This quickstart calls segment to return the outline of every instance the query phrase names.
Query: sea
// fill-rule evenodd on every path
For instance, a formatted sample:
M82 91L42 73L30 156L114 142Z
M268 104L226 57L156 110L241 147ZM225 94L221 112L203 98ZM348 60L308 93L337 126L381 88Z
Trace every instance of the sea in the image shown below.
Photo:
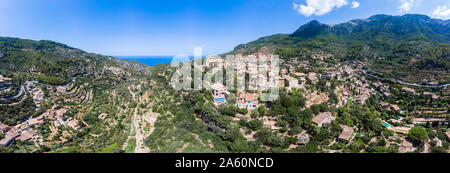
M116 56L116 57L124 60L135 61L151 66L154 66L160 64L171 63L174 57L172 56ZM195 58L192 56L189 57L190 61L191 60Z

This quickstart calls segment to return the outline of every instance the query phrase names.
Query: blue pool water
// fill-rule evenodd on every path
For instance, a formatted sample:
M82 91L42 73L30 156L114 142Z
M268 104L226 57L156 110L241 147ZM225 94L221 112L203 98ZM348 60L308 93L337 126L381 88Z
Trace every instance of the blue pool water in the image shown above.
M160 64L171 63L173 58L173 56L118 56L116 57L125 60L136 61L150 66L154 66ZM192 58L194 57L189 57L190 60L194 59Z
M391 125L390 125L385 122L383 122L383 125L386 127L391 127Z
M213 100L216 102L223 101L227 100L224 98L218 98Z

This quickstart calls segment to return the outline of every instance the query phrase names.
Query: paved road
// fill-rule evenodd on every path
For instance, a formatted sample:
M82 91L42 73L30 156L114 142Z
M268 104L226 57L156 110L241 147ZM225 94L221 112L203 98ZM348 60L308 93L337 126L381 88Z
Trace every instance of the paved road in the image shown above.
M29 83L39 84L48 85L50 84L39 83L38 81L26 81L25 83L21 84L19 93L13 96L4 98L0 98L0 101L7 101L15 99L21 97L24 93L25 89L24 85L25 85ZM74 82L75 82L75 80L81 75L76 75L78 76L73 77L71 81L69 83L62 85L49 85L52 86L61 86L65 87L68 86Z
M19 93L13 96L4 98L0 98L0 101L7 101L15 99L21 97L23 95L25 88L24 89L24 85L23 83L20 87Z

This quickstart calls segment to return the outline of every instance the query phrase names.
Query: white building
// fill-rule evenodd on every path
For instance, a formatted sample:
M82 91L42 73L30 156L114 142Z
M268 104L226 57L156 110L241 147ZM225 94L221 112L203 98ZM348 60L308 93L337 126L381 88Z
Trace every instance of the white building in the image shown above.
M258 100L259 94L255 93L241 93L237 101L236 105L238 108L242 108L253 109L257 108L258 104Z

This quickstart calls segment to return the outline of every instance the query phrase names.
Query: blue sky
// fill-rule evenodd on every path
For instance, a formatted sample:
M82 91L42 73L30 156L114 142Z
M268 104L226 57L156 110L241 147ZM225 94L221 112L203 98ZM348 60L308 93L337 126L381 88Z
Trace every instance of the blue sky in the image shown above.
M134 55L168 55L185 54L192 55L195 46L203 47L204 54L215 54L224 53L233 49L236 45L254 40L260 37L280 33L291 33L303 24L311 20L315 19L328 24L335 24L358 18L366 18L376 14L402 15L408 13L426 14L435 18L450 19L450 0L304 0L145 0L16 0L0 0L0 36L8 36L38 40L45 39L64 43L90 52L113 56Z

